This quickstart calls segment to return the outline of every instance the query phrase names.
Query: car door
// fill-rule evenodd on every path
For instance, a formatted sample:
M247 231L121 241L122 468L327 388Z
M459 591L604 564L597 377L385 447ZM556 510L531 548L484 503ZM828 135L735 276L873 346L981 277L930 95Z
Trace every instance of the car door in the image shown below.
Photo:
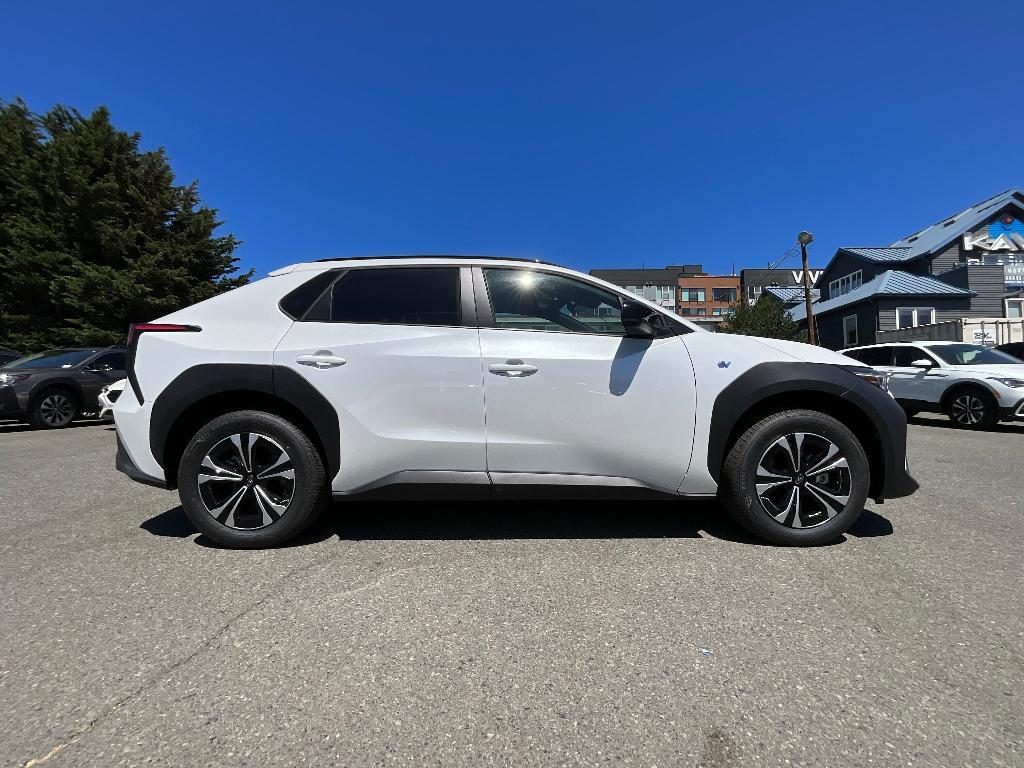
M122 349L103 353L93 358L81 367L78 378L83 400L82 408L86 411L98 411L101 407L98 402L99 393L103 387L126 377L126 366L127 352Z
M923 359L933 362L931 357L919 347L912 345L894 346L893 364L890 369L890 391L896 399L933 403L938 401L936 393L938 378L930 373L932 369L921 368L911 365L915 361Z
M478 333L474 325L471 278L467 267L425 266L363 267L346 270L302 318L293 324L274 351L275 365L288 367L310 382L334 406L340 421L341 468L332 485L336 492L352 492L384 482L487 482L484 434L484 410Z
M477 293L483 378L486 401L487 467L494 484L547 482L645 486L675 492L685 475L693 446L695 389L692 364L682 339L670 331L656 339L625 338L620 318L622 297L606 288L559 273L536 268L474 268L474 285Z

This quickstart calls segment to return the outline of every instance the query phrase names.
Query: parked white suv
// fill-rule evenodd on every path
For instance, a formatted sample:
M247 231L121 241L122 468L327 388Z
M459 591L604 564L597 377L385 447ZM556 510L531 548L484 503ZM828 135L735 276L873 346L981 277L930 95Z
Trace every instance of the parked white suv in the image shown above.
M910 417L920 411L944 413L959 427L988 430L1000 420L1024 419L1024 362L1002 352L980 345L962 342L924 341L873 345L843 350L846 356L889 374L889 389Z
M558 266L512 259L410 257L336 260L289 266L264 279L149 323L132 326L127 387L113 408L119 441L117 468L139 481L179 490L184 509L197 528L224 546L257 547L278 544L302 531L328 499L393 484L637 486L683 497L721 497L730 513L754 534L774 542L808 545L835 539L857 519L866 500L906 496L918 487L905 468L906 418L873 371L834 352L796 343L707 333L616 286Z

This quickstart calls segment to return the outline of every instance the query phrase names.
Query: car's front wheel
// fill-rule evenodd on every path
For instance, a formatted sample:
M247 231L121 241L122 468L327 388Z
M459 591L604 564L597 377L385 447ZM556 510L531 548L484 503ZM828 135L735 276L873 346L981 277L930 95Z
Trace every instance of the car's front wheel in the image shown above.
M296 536L312 522L324 507L328 498L326 478L321 456L307 435L294 424L278 415L259 411L242 411L221 415L194 434L181 457L178 474L179 494L186 514L196 527L218 545L241 548L258 548L278 545Z
M953 392L948 398L946 410L949 417L955 425L962 428L983 430L992 429L997 422L997 405L987 393L975 387L965 387Z
M49 429L61 428L70 425L78 414L77 404L73 395L65 389L55 388L44 391L35 398L29 413L31 423L38 428Z
M821 544L835 539L850 528L864 510L870 479L868 462L863 448L854 434L839 421L818 411L789 410L766 417L747 428L730 450L723 466L720 496L728 511L739 524L758 537L779 544L804 546Z

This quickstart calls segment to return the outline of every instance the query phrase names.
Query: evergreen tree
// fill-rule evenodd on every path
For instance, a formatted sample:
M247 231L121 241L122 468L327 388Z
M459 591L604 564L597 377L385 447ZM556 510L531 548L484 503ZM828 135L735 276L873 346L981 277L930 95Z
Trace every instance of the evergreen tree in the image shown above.
M727 320L718 327L720 332L786 340L806 341L806 333L800 330L798 325L792 318L781 301L769 295L763 294L756 303L750 304L742 296L729 308Z
M216 210L201 204L196 183L177 185L163 149L139 151L140 134L120 132L111 125L109 112L102 106L87 117L60 105L43 115L32 114L23 101L0 102L0 344L28 352L59 345L106 345L124 341L129 323L147 321L248 282L253 271L239 275L234 251L240 242L232 235L214 236L220 224Z

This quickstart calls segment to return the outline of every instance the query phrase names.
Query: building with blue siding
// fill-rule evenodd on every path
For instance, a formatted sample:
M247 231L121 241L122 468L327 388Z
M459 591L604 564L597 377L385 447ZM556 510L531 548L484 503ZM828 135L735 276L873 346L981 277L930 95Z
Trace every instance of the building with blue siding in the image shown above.
M1024 297L1024 189L1010 189L885 247L840 247L814 284L820 294L812 307L819 343L832 349L875 343L876 332L966 317L1021 317ZM791 315L806 328L806 310L800 303L790 309Z

